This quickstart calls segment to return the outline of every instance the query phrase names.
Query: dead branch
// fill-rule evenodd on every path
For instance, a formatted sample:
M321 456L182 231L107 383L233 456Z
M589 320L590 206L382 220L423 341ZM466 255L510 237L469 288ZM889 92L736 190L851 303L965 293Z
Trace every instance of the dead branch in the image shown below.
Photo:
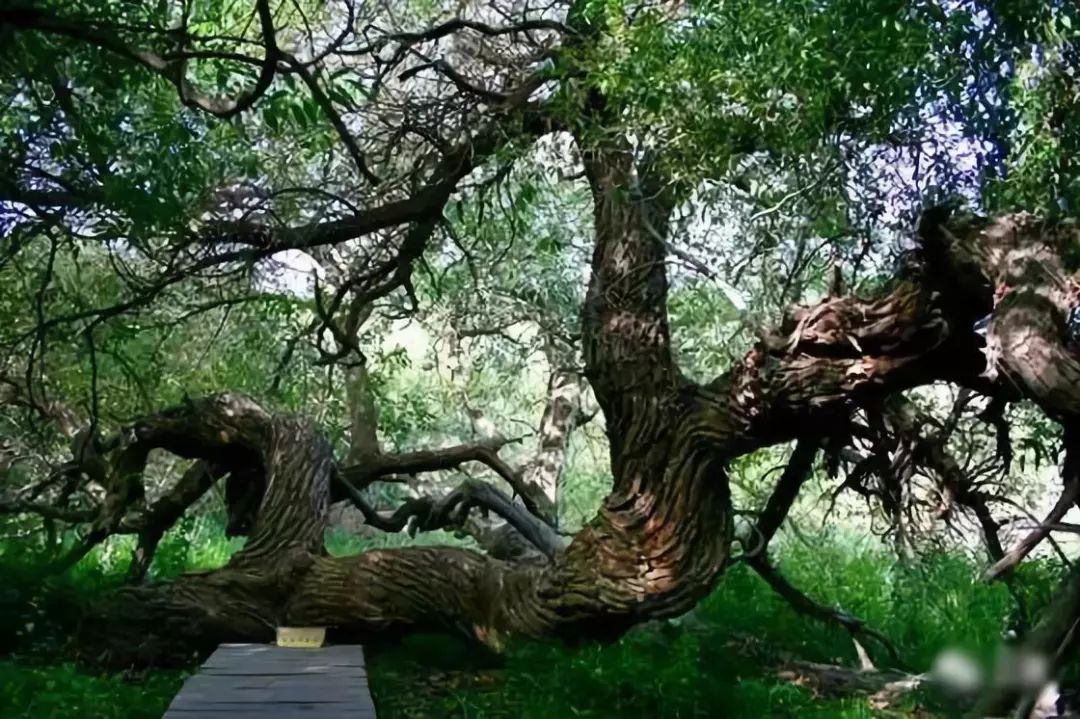
M905 666L894 644L879 632L866 626L863 620L840 609L832 609L819 604L793 585L771 565L765 556L760 555L746 558L746 561L792 609L798 613L830 625L837 626L849 632L853 638L863 637L875 640L884 648L895 666L901 668Z
M1054 506L1047 514L1043 521L1037 525L997 562L984 572L983 577L984 581L993 581L1009 573L1046 538L1074 504L1080 496L1080 481L1074 479L1066 487Z
M443 498L436 500L429 497L409 498L399 509L389 514L379 513L370 506L359 491L340 472L337 479L345 488L353 504L360 510L368 524L384 531L397 532L409 527L410 532L462 527L473 507L490 511L501 517L547 557L552 560L567 544L567 540L539 517L524 511L511 499L496 488L480 480L468 479Z

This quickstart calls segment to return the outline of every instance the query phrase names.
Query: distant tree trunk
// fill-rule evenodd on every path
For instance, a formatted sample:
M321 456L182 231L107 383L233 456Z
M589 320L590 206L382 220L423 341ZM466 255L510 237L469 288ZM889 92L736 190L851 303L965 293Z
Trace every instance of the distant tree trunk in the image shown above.
M366 362L347 367L344 372L344 390L349 419L349 447L345 462L347 466L359 465L370 461L382 453L377 431L379 415L370 373ZM354 507L341 502L332 505L330 526L342 527L357 534L364 531L363 518ZM340 500L340 494L332 494L333 499Z
M536 448L532 456L520 469L522 486L536 505L541 516L554 527L559 527L559 495L572 434L586 419L583 407L586 385L584 378L574 367L577 358L572 348L553 338L545 347L549 373L546 400L538 431ZM497 517L484 520L471 520L469 531L490 556L514 560L543 559L543 555L507 522Z
M349 449L346 462L351 465L360 463L366 459L380 454L381 449L377 433L379 415L370 374L366 362L348 367L345 371L345 387L346 401L349 412Z
M523 483L545 499L549 518L557 525L559 518L559 497L571 435L585 418L583 402L586 390L585 379L573 368L576 359L574 353L557 340L551 340L544 349L549 367L547 398L539 429L539 437L535 454L523 469Z

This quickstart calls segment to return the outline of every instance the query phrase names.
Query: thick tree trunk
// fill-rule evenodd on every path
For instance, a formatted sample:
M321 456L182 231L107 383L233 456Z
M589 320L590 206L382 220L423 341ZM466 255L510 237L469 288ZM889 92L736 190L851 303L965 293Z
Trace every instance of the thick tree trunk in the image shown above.
M990 310L966 281L937 287L931 273L924 284L902 283L880 300L832 299L798 313L780 332L764 339L728 374L703 387L685 380L672 361L665 309L664 242L667 211L661 194L640 181L628 151L610 148L586 153L586 168L594 190L597 242L584 322L586 369L607 423L614 487L597 516L547 565L509 564L474 552L449 548L411 548L371 551L349 558L327 558L321 550L328 497L335 468L328 444L311 425L299 419L273 416L248 400L228 395L169 411L135 428L140 441L186 456L259 467L266 480L248 545L223 569L165 584L123 590L104 607L103 621L88 623L86 637L121 662L173 660L219 641L267 639L275 624L315 624L358 633L422 627L458 630L494 647L509 633L585 638L613 638L637 622L682 614L710 591L728 561L733 527L725 463L741 454L807 434L816 436L856 406L910 386L945 379L979 386L985 363L968 320ZM928 259L949 262L999 238L977 230L951 239L933 226ZM1060 412L1068 388L1047 386L1044 378L1037 395Z

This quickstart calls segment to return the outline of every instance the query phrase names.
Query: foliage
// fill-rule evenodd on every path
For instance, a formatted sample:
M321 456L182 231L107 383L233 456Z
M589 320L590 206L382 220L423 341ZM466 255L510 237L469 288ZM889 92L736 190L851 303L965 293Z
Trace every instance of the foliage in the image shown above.
M69 663L45 664L28 661L0 660L0 710L10 719L74 719L87 716L88 710L101 719L159 719L180 687L183 676L180 672L157 672L144 677L126 677L122 675L98 675L86 673Z

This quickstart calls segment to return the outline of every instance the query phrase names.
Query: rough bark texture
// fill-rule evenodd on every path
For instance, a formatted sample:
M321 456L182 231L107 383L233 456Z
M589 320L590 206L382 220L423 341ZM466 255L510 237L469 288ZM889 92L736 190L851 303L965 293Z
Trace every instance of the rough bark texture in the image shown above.
M876 298L833 298L796 312L778 331L761 339L731 371L705 385L688 381L673 360L667 313L666 236L677 193L620 133L622 108L609 108L574 56L590 56L606 15L592 2L570 7L558 49L509 96L480 88L494 117L445 150L407 194L395 190L367 210L291 228L225 222L208 233L244 246L242 251L215 253L169 273L123 304L73 316L96 323L163 296L167 287L207 270L260 261L286 250L314 250L400 227L406 235L392 255L343 285L337 296L354 298L343 326L321 305L317 312L338 346L323 359L336 362L358 352L355 331L372 302L400 289L414 298L410 274L462 180L511 141L563 129L563 102L528 99L552 79L558 100L583 101L573 125L594 204L595 244L582 326L585 373L607 423L613 489L597 515L566 547L551 541L545 564L508 563L481 553L449 548L403 548L332 559L323 548L328 506L336 496L354 496L368 478L482 461L512 485L535 522L517 525L542 537L552 534L521 478L484 445L390 457L378 453L373 408L358 400L365 378L358 369L350 379L354 425L372 432L354 435L350 467L337 467L325 437L303 418L279 416L243 396L222 395L187 403L134 424L97 453L78 453L69 473L101 488L104 500L94 509L44 507L35 498L0 503L0 511L32 512L89 526L84 541L59 564L67 567L112 533L139 534L133 574L143 575L162 531L219 477L226 477L231 532L248 534L248 544L221 569L167 583L126 588L108 600L83 628L84 646L101 660L117 663L180 661L221 641L262 641L280 624L314 624L359 633L426 627L456 629L496 647L508 633L584 638L612 638L638 622L681 614L711 590L731 558L732 511L726 466L740 455L790 439L826 437L858 407L879 406L888 395L920 384L948 381L1009 399L1028 397L1055 418L1075 428L1080 408L1080 363L1065 330L1080 300L1076 269L1063 259L1078 236L1069 224L1049 225L1028 215L956 220L931 211L920 226L923 267ZM89 42L161 74L170 62L37 11L15 11L0 18L18 31L37 30ZM232 116L249 107L271 84L280 59L310 81L311 75L277 46L268 2L258 3L266 54L255 90L224 108L193 98L213 115ZM149 452L157 448L199 462L165 498L148 507L141 477ZM1075 580L1029 640L1042 652L1071 648L1079 603ZM424 503L405 512L424 521L468 509L481 495L465 485L451 503ZM340 132L362 175L378 185L347 131ZM771 534L793 492L763 517L763 534ZM549 498L557 491L557 473L543 472L535 479ZM818 611L773 575L774 585L810 613ZM989 313L992 317L985 346L972 326ZM367 521L395 528L403 516L366 515ZM176 82L186 103L193 99L183 77ZM561 451L558 440L545 450L551 460ZM445 66L423 65L453 79Z
M607 422L614 487L597 516L547 565L510 564L470 551L447 548L411 548L371 551L347 559L326 557L321 549L334 466L329 446L309 422L272 415L248 399L226 395L165 413L134 429L141 442L191 457L258 467L266 483L247 545L224 569L171 583L123 590L105 609L105 617L123 625L122 642L99 641L116 661L160 661L221 640L265 640L276 623L326 626L359 633L423 627L459 630L495 647L507 633L610 639L640 621L682 614L710 591L728 562L733 523L725 464L745 452L821 430L859 405L904 388L944 379L985 388L984 356L971 323L996 306L987 279L1001 276L1018 283L990 332L1000 349L994 364L1016 377L1026 393L1057 414L1073 413L1075 359L1062 348L1060 326L1030 317L1020 298L1028 298L1060 321L1064 299L1039 279L1004 271L1014 253L1023 258L1053 238L1021 217L952 230L928 221L922 228L927 267L919 279L902 282L879 299L840 298L798 311L780 331L763 339L731 372L704 386L687 381L672 361L665 305L664 233L669 207L664 194L641 178L627 149L606 147L585 152L586 171L594 193L597 242L584 317L584 348L588 377ZM1033 341L1026 350L1008 338L1021 332ZM106 620L87 627L91 634L111 624ZM1030 292L1024 282L1036 282L1045 292ZM1036 362L1054 364L1037 373ZM145 636L131 627L145 624Z

